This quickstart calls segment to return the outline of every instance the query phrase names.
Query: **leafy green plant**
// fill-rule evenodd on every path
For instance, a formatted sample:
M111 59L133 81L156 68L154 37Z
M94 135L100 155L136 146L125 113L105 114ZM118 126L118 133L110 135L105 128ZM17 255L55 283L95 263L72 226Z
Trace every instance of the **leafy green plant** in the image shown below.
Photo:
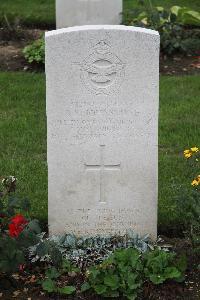
M127 15L126 17L129 23L131 22L135 23L140 21L141 25L153 26L155 30L159 28L166 23L175 22L180 25L200 26L200 13L197 11L191 10L190 8L177 6L173 6L169 9L165 9L164 7L160 6L154 7L152 4L151 0L145 1L140 1L145 10L141 12L136 15L135 16L134 11L130 11Z
M82 292L90 289L95 292L95 293L104 297L117 297L122 296L128 299L136 299L138 290L142 285L142 278L141 276L143 267L141 262L140 253L138 250L132 248L128 248L130 249L116 250L111 257L106 260L101 264L97 266L91 267L87 273L88 275L88 282L82 285Z
M129 248L127 249L118 249L107 259L99 265L89 268L87 272L86 271L87 281L82 286L81 290L84 292L90 290L104 297L117 297L122 296L128 299L136 299L139 291L146 279L154 284L160 284L169 279L173 279L180 282L184 280L184 274L186 267L186 260L185 256L178 258L176 254L157 249L144 253L140 253L137 249Z
M199 30L191 29L184 29L182 26L174 24L166 24L158 31L160 32L161 44L161 52L165 54L170 55L175 53L192 54L198 54L198 53L200 46L200 32Z
M24 56L26 59L30 64L34 62L38 64L44 64L45 62L45 44L44 37L41 38L35 41L31 44L27 46L23 49L23 52Z
M0 209L1 213L0 218L0 271L4 272L9 274L20 269L26 261L26 259L28 252L28 248L32 245L37 244L39 241L38 234L40 233L40 229L39 224L37 220L31 220L30 218L26 218L22 215L18 213L23 210L28 216L28 212L30 208L30 202L26 199L21 199L17 198L14 194L16 187L16 178L12 176L9 176L2 179L2 190L0 193Z
M186 262L184 258L184 256L182 259L176 260L176 254L164 251L156 250L151 252L147 252L144 256L144 273L146 278L150 280L153 284L160 284L164 282L169 279L173 279L179 281L183 281L184 279L183 272L185 272L186 266Z
M200 26L200 13L196 11L191 10L190 8L177 6L172 6L170 10L170 12L176 16L177 18L177 23L179 23L183 25L189 25Z
M137 234L131 230L128 230L124 236L109 236L77 237L72 234L66 234L59 236L52 236L48 238L42 238L39 244L34 246L30 248L30 253L31 261L34 262L39 260L41 261L52 262L55 266L55 260L60 260L60 254L57 254L59 250L64 258L68 259L76 264L79 268L84 269L92 265L100 263L107 258L112 254L114 250L121 248L133 247L137 249L141 252L144 252L153 247L153 245L148 236L148 235L141 237Z
M32 220L27 226L19 235L19 236L15 238L11 237L8 235L4 235L0 236L0 271L2 272L9 273L9 274L13 272L18 271L22 265L26 262L26 257L28 253L28 247L38 242L38 238L37 235L39 232L39 228L37 231L38 224L36 220Z
M159 31L161 40L161 52L170 55L176 52L185 53L189 53L194 54L199 52L200 46L200 30L197 28L189 28L185 26L187 25L200 26L200 13L196 12L184 7L174 6L168 10L161 7L153 7L151 1L149 1L149 5L145 5L146 1L142 1L144 5L145 10L136 15L132 12L126 16L125 24L130 25L139 26L153 29Z
M52 264L56 267L58 268L61 266L62 262L62 254L57 244L54 242L47 239L43 239L42 241L40 240L38 244L33 246L29 248L29 256L30 258L33 263L37 261L38 260L47 262L48 264ZM43 238L43 236L40 237Z
M60 286L57 282L58 279L63 275L67 273L68 275L73 272L75 274L79 272L79 269L73 266L69 261L65 260L63 260L62 265L60 269L56 269L55 267L50 267L50 268L46 270L45 277L45 278L41 283L43 290L49 293L57 293L65 295L69 295L75 293L76 289L74 286L68 285L61 287Z

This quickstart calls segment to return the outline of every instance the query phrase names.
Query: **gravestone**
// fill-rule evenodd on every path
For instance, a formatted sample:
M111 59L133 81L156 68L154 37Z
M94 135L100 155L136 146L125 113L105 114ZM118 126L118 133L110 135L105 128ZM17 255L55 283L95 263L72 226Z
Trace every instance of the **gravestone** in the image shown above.
M79 236L124 234L129 228L140 234L149 233L153 239L157 234L158 140L158 107L159 69L159 36L157 32L150 30L125 26L99 26L83 26L57 30L46 33L46 77L47 101L48 155L48 186L49 226L51 234L67 233L72 232Z
M56 27L61 28L74 26L81 25L87 25L108 24L112 24L116 25L121 23L122 11L122 0L56 0Z

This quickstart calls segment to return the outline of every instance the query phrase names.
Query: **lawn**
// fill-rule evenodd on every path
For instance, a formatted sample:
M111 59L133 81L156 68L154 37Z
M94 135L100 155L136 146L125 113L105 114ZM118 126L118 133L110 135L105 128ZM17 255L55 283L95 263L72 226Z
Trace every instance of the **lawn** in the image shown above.
M0 24L5 23L5 15L7 18L9 23L13 23L14 20L18 21L22 24L30 26L30 25L38 27L45 26L55 27L55 0L0 0ZM199 0L152 0L153 5L157 5L167 7L174 5L186 6L196 10L200 10L200 5ZM138 4L138 0L124 0L124 10L141 7ZM149 0L144 0L148 3Z
M0 84L1 88L0 95L1 99L0 106L0 140L2 141L0 145L0 165L1 175L15 175L18 179L19 195L30 198L32 204L32 215L46 222L47 218L47 174L46 151L46 126L45 103L45 79L44 74L6 73L0 73ZM182 150L190 146L196 145L200 145L199 128L200 113L199 106L199 97L200 89L198 76L172 77L166 77L162 76L160 84L160 114L159 137L159 223L162 228L165 227L175 226L182 221L177 219L176 210L174 203L174 197L181 193L180 184L191 189L190 184L193 176L190 172L187 162L183 159Z
M5 24L5 20L4 15L6 15L8 21L12 23L18 20L21 24L28 25L32 25L37 27L46 26L55 26L55 0L0 0L0 23Z
M174 5L183 6L185 6L199 11L200 9L200 4L199 0L151 0L152 5L155 6L162 6L168 8L169 8ZM141 7L142 6L138 5L139 0L124 0L124 9L129 9ZM148 5L150 1L148 0L144 0Z
M41 219L47 219L47 174L46 151L46 127L45 104L45 82L44 75L36 74L0 73L0 84L1 88L0 93L0 141L0 165L1 175L15 175L18 179L18 183L20 194L31 199L33 207L33 214Z

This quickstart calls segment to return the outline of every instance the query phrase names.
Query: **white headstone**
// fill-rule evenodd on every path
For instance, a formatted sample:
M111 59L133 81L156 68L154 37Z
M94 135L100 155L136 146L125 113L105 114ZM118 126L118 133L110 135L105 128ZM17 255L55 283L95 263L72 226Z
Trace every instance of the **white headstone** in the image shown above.
M108 24L112 24L117 25L121 23L122 15L122 0L56 0L56 27L61 28L80 25L89 25Z
M49 225L51 234L71 232L80 236L119 234L124 234L128 229L132 229L141 234L149 233L155 239L157 232L158 142L158 114L159 62L159 36L157 32L146 29L122 26L81 26L53 31L46 34L46 59L48 148Z

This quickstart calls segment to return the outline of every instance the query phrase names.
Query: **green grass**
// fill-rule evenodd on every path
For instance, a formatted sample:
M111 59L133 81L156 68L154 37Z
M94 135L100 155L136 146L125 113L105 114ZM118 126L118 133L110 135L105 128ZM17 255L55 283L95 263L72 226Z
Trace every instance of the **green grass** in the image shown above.
M152 5L155 6L162 6L168 8L175 5L181 6L185 6L195 10L200 10L200 4L199 0L151 0ZM129 9L141 7L141 5L138 5L138 0L124 0L124 9ZM149 0L144 0L146 4L149 4Z
M6 15L11 24L15 19L20 21L20 23L26 25L31 26L29 25L38 26L55 26L55 0L0 0L0 24L5 23L3 15ZM200 5L199 0L152 0L153 5L157 5L167 7L174 5L186 6L196 10L200 10ZM124 9L136 8L140 7L138 4L138 0L124 0ZM144 0L147 2L148 4L148 0Z
M4 16L5 15L6 15L9 22L13 23L14 20L19 20L21 24L31 26L29 25L38 26L55 26L55 0L0 0L0 23L5 23Z
M19 181L19 194L30 197L32 204L32 214L36 217L42 220L47 220L47 174L46 151L46 127L45 104L45 81L44 74L4 73L0 73L0 84L1 88L0 95L1 100L0 105L0 165L1 175L15 175ZM177 219L176 208L174 204L174 197L178 195L178 187L182 185L190 189L190 183L193 177L187 163L183 158L182 153L183 149L195 145L200 146L199 125L200 116L199 103L200 86L199 83L199 76L186 76L184 77L161 77L160 88L160 112L159 135L159 222L161 227L178 225L177 224L182 221Z
M199 84L200 76L185 76L183 77L161 77L160 88L160 103L159 126L159 210L159 222L162 226L176 226L177 221L181 223L181 220L177 220L177 214L174 199L182 194L180 186L191 189L191 183L193 176L198 174L199 170L193 170L193 174L188 163L183 157L182 153L184 149L196 145L200 146L199 125L200 116L199 103L200 86Z
M0 95L0 146L0 169L1 175L13 175L17 177L19 181L19 191L21 195L29 197L32 203L33 209L33 214L41 219L47 219L47 174L46 151L46 127L45 104L45 84L44 75L12 73L0 73L0 84L1 88Z

